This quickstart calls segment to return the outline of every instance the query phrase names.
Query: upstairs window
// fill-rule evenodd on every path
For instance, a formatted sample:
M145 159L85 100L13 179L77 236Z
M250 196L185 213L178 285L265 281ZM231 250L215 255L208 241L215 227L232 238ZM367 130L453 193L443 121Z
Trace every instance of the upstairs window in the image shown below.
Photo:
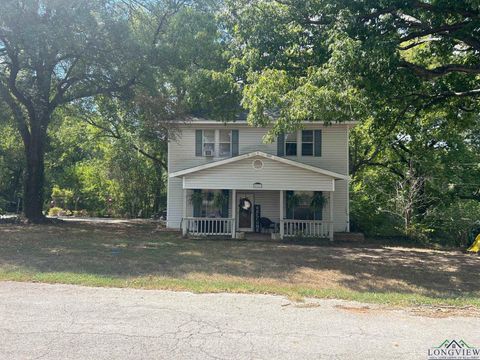
M302 130L302 156L313 156L314 154L314 134L313 130Z
M219 133L219 157L227 157L231 156L232 151L231 153L232 145L231 147L232 141L232 132L229 130L220 130Z
M297 133L296 132L292 133L286 134L285 139L285 156L297 156Z
M228 130L224 129L211 129L205 130L197 129L195 132L195 156L200 157L207 157L211 158L218 157L230 157L239 155L239 130L237 129Z
M280 133L277 138L277 156L309 156L322 157L322 131L320 128L315 130L304 130L287 134ZM300 146L297 145L297 137L300 144Z
M203 138L202 142L203 146L202 145L203 152L203 156L214 156L215 154L215 130L203 130Z

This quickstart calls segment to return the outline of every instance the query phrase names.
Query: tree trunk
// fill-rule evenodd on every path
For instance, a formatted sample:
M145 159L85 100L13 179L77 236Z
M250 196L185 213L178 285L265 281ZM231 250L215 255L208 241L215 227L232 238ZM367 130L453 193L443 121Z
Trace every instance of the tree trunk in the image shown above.
M155 184L154 199L152 209L152 215L156 215L160 212L162 191L164 186L163 182L162 173L162 167L157 165L155 167L156 171L155 172L156 179Z
M46 136L45 132L40 129L32 128L30 139L24 139L26 162L26 168L24 188L24 215L31 223L40 223L45 222L45 217L43 213L44 193L44 183L45 179L44 174L44 170L45 140Z

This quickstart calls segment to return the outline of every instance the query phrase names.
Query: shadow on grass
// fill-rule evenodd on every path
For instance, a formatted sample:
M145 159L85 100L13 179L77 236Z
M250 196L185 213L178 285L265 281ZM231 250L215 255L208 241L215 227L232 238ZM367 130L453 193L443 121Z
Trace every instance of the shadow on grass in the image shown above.
M94 275L122 279L131 279L137 277L162 277L184 279L199 275L213 279L229 278L268 281L277 286L296 286L319 291L326 288L336 288L342 291L413 294L447 299L480 293L478 274L480 258L456 251L438 251L425 249L399 248L377 244L325 244L313 246L285 243L224 240L202 240L182 239L179 234L162 231L153 224L109 224L65 223L56 225L35 226L15 225L0 225L0 269L19 269L35 273L48 273L63 272Z

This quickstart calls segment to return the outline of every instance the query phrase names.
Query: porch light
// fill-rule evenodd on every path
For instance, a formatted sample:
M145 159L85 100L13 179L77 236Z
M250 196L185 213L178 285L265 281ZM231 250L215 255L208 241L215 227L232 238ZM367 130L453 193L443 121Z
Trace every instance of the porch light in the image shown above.
M262 183L258 182L254 182L256 183L253 183L253 188L262 188L263 184L262 186Z

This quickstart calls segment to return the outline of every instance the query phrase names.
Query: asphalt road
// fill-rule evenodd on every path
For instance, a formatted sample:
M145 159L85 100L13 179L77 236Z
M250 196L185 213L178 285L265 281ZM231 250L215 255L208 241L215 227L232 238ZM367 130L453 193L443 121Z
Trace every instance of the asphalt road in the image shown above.
M189 293L125 289L110 289L9 282L0 282L0 359L7 359L383 359L427 359L427 348L438 345L446 339L463 339L470 345L480 347L480 317L456 317L436 318L420 316L406 310L389 310L370 305L330 300L308 300L304 303L294 303L282 297L270 296L223 294L198 295Z

